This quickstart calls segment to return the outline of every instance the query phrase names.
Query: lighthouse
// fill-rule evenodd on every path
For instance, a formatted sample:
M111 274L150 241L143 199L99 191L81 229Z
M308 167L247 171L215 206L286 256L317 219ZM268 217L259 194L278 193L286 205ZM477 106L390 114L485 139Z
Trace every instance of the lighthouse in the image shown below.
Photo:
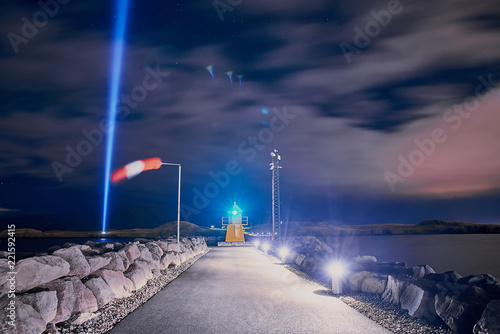
M227 213L227 217L222 217L222 226L227 225L226 236L225 242L245 242L244 235L243 226L248 224L248 217L243 217L243 211L237 205L235 201L233 207Z

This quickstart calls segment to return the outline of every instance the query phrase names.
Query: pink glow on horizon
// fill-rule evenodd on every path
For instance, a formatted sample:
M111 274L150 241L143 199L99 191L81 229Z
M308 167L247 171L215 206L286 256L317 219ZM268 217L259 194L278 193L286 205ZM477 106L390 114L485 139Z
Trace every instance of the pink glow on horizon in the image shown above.
M459 196L465 196L493 191L500 189L500 90L496 90L489 98L481 102L476 110L472 111L467 118L462 118L461 123L455 122L446 122L442 117L446 110L442 112L440 116L433 121L413 131L400 141L396 141L390 160L388 169L394 172L400 162L396 160L400 154L407 159L412 151L418 148L414 142L415 139L422 140L431 136L431 132L437 128L441 128L447 137L443 143L436 143L435 152L426 157L422 165L416 167L412 175L406 178L405 183L397 183L398 191L408 194L442 196L446 197Z

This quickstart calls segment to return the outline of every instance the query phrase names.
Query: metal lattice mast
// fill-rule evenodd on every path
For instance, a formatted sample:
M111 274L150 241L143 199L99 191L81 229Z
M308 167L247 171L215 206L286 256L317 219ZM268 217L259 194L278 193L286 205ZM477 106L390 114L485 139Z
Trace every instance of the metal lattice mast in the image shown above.
M272 172L272 213L273 217L272 232L272 239L274 242L275 234L275 228L277 224L279 229L278 235L281 237L281 230L280 207L280 199L279 176L279 169L282 168L279 164L281 157L277 149L274 149L274 151L270 153L272 160L270 169Z

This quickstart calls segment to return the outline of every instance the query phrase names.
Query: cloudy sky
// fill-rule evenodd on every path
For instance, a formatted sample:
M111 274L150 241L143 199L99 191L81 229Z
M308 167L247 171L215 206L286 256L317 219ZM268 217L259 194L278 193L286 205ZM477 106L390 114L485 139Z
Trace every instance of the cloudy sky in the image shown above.
M113 170L134 160L158 156L164 161L183 164L182 198L184 219L200 224L217 225L226 210L235 200L254 223L270 221L271 193L270 152L277 147L282 155L282 217L284 221L326 221L338 224L383 223L417 223L427 218L500 224L500 9L495 1L421 1L237 0L168 2L131 0L129 8L112 166ZM116 18L116 1L48 0L45 7L34 1L11 0L0 4L0 88L0 214L89 213L102 214L107 108L109 97L113 28ZM176 218L177 168L166 166L110 188L111 228L129 227L122 213L131 210L152 227ZM88 229L98 229L101 223L98 219L88 221ZM212 65L213 75L206 69Z

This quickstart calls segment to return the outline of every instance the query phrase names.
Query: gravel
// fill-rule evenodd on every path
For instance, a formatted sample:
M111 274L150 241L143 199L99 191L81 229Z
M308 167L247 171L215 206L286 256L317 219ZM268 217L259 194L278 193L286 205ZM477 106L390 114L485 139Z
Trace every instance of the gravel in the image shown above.
M439 326L427 324L424 320L411 317L408 313L397 306L385 301L378 294L356 293L345 293L337 295L333 295L331 291L331 282L326 282L320 281L314 278L300 270L293 264L288 264L285 267L299 276L304 278L313 283L320 285L325 288L324 293L330 295L335 298L339 298L343 302L357 311L383 327L394 333L401 334L457 334L457 332L451 330L445 325Z
M338 297L345 303L370 319L394 333L403 334L409 333L414 334L453 334L457 333L444 326L429 325L420 319L411 318L406 311L401 309L397 306L384 301L377 294L369 294L362 293L358 294L343 294Z
M105 333L113 328L113 326L151 298L191 266L201 257L211 250L209 248L206 252L190 259L175 268L162 271L162 275L156 278L149 280L145 286L138 290L133 292L132 296L116 299L112 301L97 312L95 317L87 321L80 325L73 325L68 321L60 323L45 332L45 334L54 333L59 333L63 334L70 333L75 333L98 334Z
M355 293L346 293L338 295L333 295L330 290L329 282L322 282L301 271L294 265L285 265L287 269L308 280L325 288L324 293L330 295L334 298L338 298L346 304L393 333L402 334L457 334L444 325L440 326L430 325L419 319L413 318L404 310L395 305L384 301L377 294ZM151 280L142 288L134 292L132 296L114 300L101 309L94 318L89 320L78 326L73 325L69 322L60 323L44 333L79 333L98 334L105 333L113 328L113 326L143 304L186 270L202 256L206 254L206 252L187 261L176 268L163 271L161 276Z

